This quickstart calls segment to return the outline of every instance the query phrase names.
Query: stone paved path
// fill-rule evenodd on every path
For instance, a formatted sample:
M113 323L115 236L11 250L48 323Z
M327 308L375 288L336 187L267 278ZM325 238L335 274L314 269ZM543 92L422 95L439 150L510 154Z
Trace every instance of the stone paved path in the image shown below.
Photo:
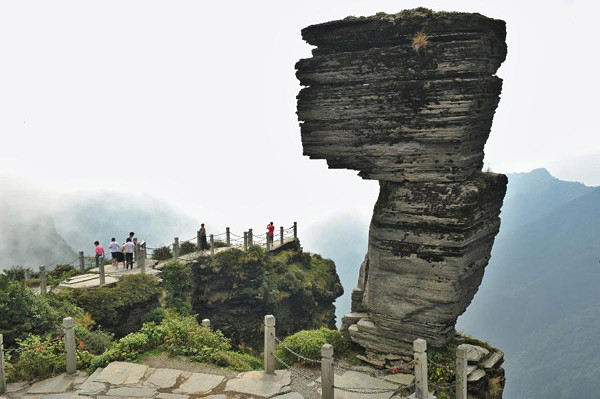
M278 370L275 375L266 375L261 371L252 371L238 374L231 378L219 374L197 373L174 369L160 368L153 368L146 365L122 362L113 362L103 369L99 369L89 376L82 372L70 377L64 374L33 383L23 382L8 384L8 391L1 399L139 399L143 398L162 399L194 399L202 397L204 399L265 399L275 397L279 399L305 399L301 393L292 391L292 380L301 377L294 376L287 370ZM336 377L336 385L351 387L365 385L383 387L387 388L397 386L388 382L376 379L362 373L349 371L344 374ZM336 398L349 399L389 399L393 394L379 394L374 397L360 394L352 394L336 390ZM308 382L314 387L318 386L318 380ZM318 399L316 395L310 394L306 399Z

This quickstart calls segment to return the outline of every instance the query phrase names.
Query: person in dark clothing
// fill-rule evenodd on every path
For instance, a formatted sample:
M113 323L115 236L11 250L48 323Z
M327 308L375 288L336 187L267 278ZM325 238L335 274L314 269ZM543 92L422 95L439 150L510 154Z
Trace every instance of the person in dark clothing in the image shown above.
M134 246L131 237L127 237L126 242L123 246L123 251L125 256L126 266L126 270L129 269L133 269L133 258Z
M200 234L200 250L205 250L209 249L206 236L206 229L204 224L202 222L201 227L201 228L199 232Z

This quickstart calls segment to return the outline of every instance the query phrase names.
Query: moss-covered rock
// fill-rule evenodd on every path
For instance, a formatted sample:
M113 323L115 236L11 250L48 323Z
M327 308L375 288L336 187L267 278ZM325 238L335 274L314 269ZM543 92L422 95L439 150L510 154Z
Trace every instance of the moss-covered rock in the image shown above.
M94 321L106 331L111 332L121 337L139 329L142 324L141 318L147 313L160 306L159 300L162 290L156 277L145 274L122 276L116 285L103 287L72 290L70 294L73 302L91 314Z
M262 248L256 246L245 252L234 249L220 253L212 257L202 257L191 265L193 286L192 307L198 318L209 318L212 325L219 329L236 344L243 343L256 349L262 348L262 337L260 333L265 314L274 314L277 320L278 335L285 336L301 330L323 327L335 328L335 299L343 294L343 289L336 271L334 262L316 255L303 252L297 244L295 248L268 255Z

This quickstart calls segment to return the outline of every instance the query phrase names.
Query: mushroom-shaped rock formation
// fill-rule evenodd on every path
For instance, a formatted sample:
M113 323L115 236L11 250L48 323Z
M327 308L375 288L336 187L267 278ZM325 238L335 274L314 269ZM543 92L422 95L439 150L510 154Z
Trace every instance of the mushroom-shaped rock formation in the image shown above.
M300 60L296 65L298 78L304 87L298 95L298 109L304 154L317 159L325 159L330 167L358 170L362 178L380 180L380 195L375 207L370 228L368 252L361 268L359 282L352 296L352 312L344 318L343 327L352 339L366 349L367 357L381 362L381 355L389 359L411 353L413 339L424 338L431 347L442 347L453 339L456 320L466 309L480 285L500 223L499 215L508 179L503 175L482 172L484 149L498 102L502 80L494 75L506 56L505 23L479 14L439 12L416 8L392 15L382 13L371 17L351 18L310 26L302 30L302 37L315 47L312 58Z

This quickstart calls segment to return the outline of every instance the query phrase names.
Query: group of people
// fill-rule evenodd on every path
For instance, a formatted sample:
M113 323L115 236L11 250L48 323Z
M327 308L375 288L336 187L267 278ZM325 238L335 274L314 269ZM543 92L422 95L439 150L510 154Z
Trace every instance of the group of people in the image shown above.
M135 244L136 240L134 232L130 232L128 236L123 244L119 244L113 236L108 246L108 249L111 254L113 267L118 270L118 264L122 261L124 269L133 269ZM100 262L104 259L105 253L104 247L100 245L99 241L94 241L95 251L96 267L100 267Z
M119 244L113 236L108 246L108 250L110 251L114 268L118 270L118 264L122 262L124 269L133 269L135 243L137 239L136 240L134 232L130 232L128 236L123 244ZM95 251L96 267L100 267L100 263L104 258L105 254L105 250L99 241L94 241ZM209 246L207 240L206 228L203 222L199 231L200 235L200 250L208 250ZM267 226L267 238L272 245L274 241L275 227L272 221Z

